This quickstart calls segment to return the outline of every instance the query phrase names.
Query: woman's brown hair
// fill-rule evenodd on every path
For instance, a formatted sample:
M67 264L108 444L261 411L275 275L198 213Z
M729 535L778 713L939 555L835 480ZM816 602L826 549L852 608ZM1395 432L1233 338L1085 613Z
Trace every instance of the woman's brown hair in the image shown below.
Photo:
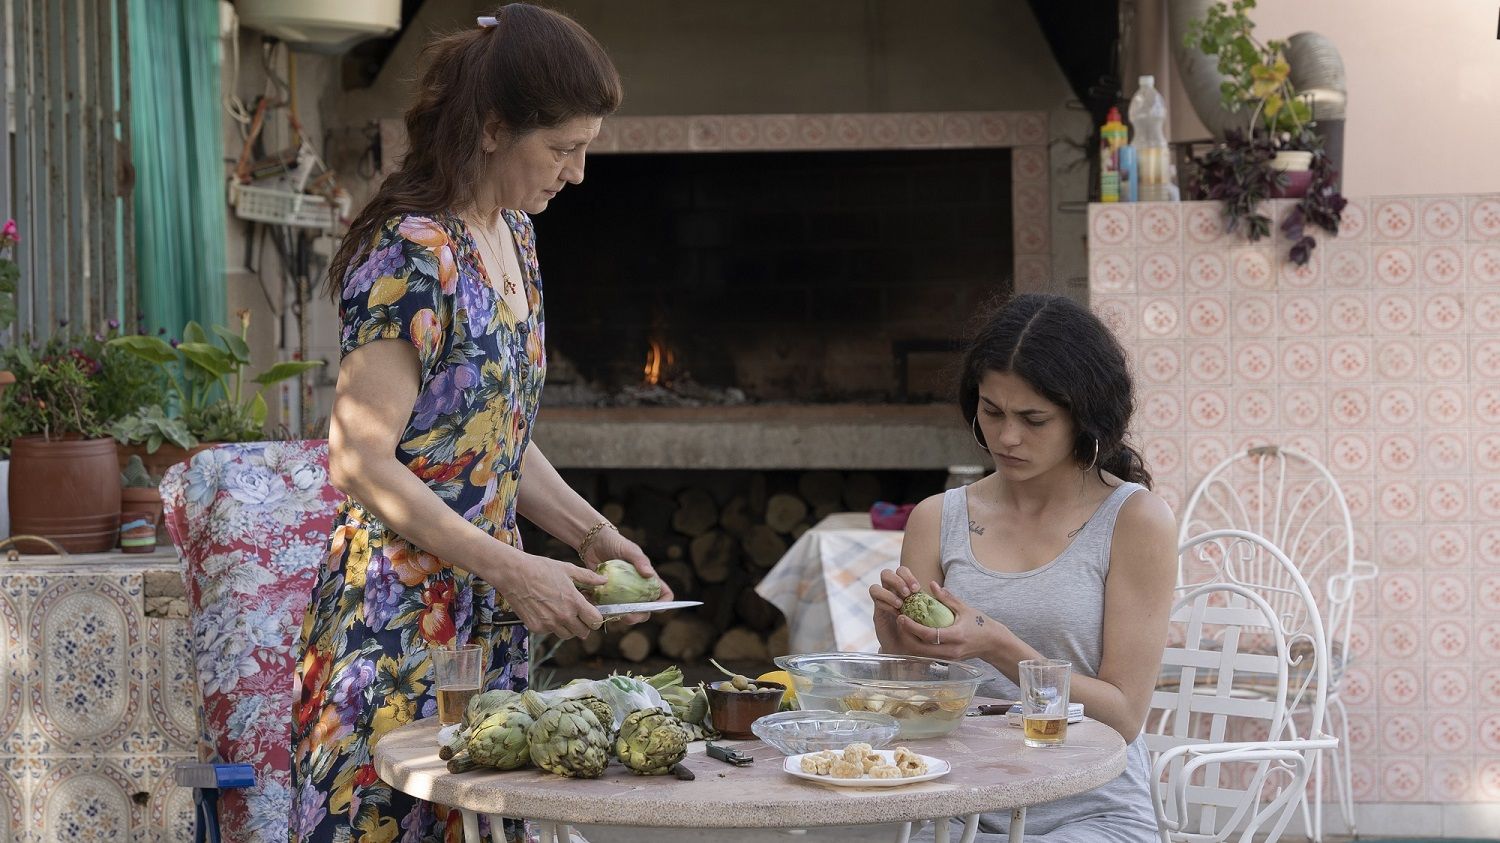
M408 149L397 170L387 177L374 196L353 221L330 265L326 290L337 303L345 275L363 261L380 227L393 216L405 213L433 213L462 207L472 202L484 171L483 133L488 122L497 117L514 139L541 128L554 128L575 117L606 116L617 109L623 96L619 75L602 47L581 25L561 13L524 3L511 3L497 10L495 26L478 26L440 38L426 47L431 60L422 76L416 101L405 115Z

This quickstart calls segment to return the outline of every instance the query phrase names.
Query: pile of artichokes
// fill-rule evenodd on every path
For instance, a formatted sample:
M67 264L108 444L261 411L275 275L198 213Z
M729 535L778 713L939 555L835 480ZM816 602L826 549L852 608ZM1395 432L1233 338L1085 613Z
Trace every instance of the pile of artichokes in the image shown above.
M515 770L530 765L564 777L593 778L601 776L612 756L637 775L661 775L670 772L685 757L689 741L710 735L706 727L707 703L703 687L684 688L680 670L674 666L654 676L640 678L655 687L672 709L671 714L652 707L627 713L616 734L611 734L615 716L608 702L595 696L550 701L535 692L489 691L472 699L457 730L439 752L452 773L477 769Z

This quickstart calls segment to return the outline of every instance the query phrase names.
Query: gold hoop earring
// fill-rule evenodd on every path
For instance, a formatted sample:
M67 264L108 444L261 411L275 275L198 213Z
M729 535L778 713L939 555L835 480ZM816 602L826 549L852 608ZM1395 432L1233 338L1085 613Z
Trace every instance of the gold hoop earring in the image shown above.
M987 452L992 453L984 441L980 438L980 434L977 425L977 413L971 423L971 427L976 444L982 449Z
M1097 436L1094 440L1093 458L1088 466L1082 469L1083 472L1088 472L1094 469L1098 464L1100 449L1100 442Z

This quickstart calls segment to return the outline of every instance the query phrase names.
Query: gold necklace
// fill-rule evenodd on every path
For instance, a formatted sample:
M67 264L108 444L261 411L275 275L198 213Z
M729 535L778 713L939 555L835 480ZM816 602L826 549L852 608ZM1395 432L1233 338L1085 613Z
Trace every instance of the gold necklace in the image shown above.
M516 295L517 287L511 279L505 267L503 256L498 245L488 235L487 227L483 225L477 226L482 238L491 247L493 255L496 259L502 279L503 288L505 295Z

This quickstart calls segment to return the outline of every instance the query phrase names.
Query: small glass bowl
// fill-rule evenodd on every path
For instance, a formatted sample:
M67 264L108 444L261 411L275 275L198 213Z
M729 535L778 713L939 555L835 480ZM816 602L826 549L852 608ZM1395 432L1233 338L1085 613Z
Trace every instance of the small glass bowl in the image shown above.
M836 712L828 710L803 710L782 712L761 717L752 723L751 729L755 736L788 756L817 751L842 749L850 744L860 742L868 744L874 749L885 747L895 738L900 728L899 722L889 715L867 712Z

